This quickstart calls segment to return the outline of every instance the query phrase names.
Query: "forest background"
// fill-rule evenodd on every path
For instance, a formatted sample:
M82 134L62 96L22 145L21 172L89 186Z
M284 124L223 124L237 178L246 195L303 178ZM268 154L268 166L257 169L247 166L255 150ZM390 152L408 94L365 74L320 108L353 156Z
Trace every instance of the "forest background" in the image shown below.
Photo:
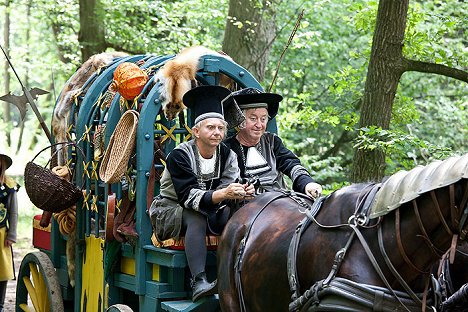
M285 144L297 154L315 179L331 191L351 182L374 179L435 160L468 152L468 87L468 4L462 0L435 1L351 0L310 1L298 0L281 1L239 0L187 0L183 1L127 0L5 0L0 9L2 34L1 41L24 84L50 91L38 99L39 108L49 126L55 101L64 84L84 60L93 54L111 50L159 55L175 54L189 46L202 45L215 50L222 50L257 77L264 87L284 96L278 119L279 133ZM17 108L1 101L0 147L15 159L13 174L20 176L26 162L49 143L30 108L23 123ZM20 86L2 54L0 95L8 93L23 94ZM300 12L304 12L293 39L288 43ZM423 65L402 69L402 64ZM400 68L397 75L391 75L394 68ZM278 77L272 84L280 61ZM378 63L390 71L379 69ZM401 61L418 60L412 63Z

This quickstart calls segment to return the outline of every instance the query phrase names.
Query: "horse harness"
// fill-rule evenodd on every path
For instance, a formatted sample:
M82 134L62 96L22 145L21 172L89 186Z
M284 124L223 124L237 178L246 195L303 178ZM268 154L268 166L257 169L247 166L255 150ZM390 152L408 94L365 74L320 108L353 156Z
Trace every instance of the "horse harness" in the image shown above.
M242 262L246 244L253 226L256 220L269 204L278 199L288 197L292 199L298 203L302 207L306 209L310 206L302 199L298 196L306 196L293 191L283 190L279 189L281 190L277 190L278 194L277 194L270 199L258 210L248 228L244 236L239 245L236 259L234 269L235 278L235 282L238 293L241 312L245 312L246 310L242 287L241 275L242 267Z
M337 295L345 295L351 291L358 297L360 293L374 293L376 298L380 296L376 292L382 292L375 287L363 287L367 291L362 290L362 285L342 278L336 277L347 250L356 235L359 239L371 263L390 293L396 301L408 311L414 307L411 301L422 306L424 312L426 305L426 291L423 296L416 294L404 280L392 264L385 250L383 242L382 228L379 224L381 217L374 226L378 226L378 242L381 253L387 266L394 276L406 291L406 293L393 290L382 271L359 228L360 227L369 227L367 218L371 204L381 184L370 185L370 188L364 196L363 204L359 204L355 212L349 219L347 224L353 231L344 247L337 252L329 275L324 279L317 282L300 296L296 265L297 251L300 238L312 221L321 227L331 227L322 225L315 220L315 216L320 208L313 208L317 205L321 205L326 198L321 198L315 202L312 208L306 212L306 217L298 224L290 245L288 255L288 275L292 297L292 301L289 306L289 311L298 311L303 308L320 303L320 294L325 292L329 294L333 292ZM464 210L459 212L455 204L454 185L449 185L449 191L452 223L456 223L463 240L468 233L468 187L466 188L460 206ZM404 251L400 234L399 210L397 210L395 223L399 250L407 264L419 272L425 274L430 273L419 270L409 259ZM426 239L424 240L435 254L441 257L440 251L432 244L422 224L417 205L413 199L413 206L421 232ZM453 238L451 251L456 245L458 235L452 233L443 216L434 192L430 193L443 226ZM458 212L461 216L459 225L454 221ZM375 305L380 303L376 300L373 309L379 308ZM430 279L428 277L426 285L426 290ZM340 227L345 225L337 225L333 227ZM392 305L397 302L387 302ZM354 300L360 301L360 297ZM468 289L464 292L468 293Z

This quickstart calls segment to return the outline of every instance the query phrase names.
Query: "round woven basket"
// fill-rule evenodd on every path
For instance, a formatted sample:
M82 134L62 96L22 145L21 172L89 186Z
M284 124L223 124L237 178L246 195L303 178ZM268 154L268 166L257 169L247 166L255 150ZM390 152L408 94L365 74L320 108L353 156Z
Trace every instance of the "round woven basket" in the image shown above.
M99 170L99 178L106 183L114 183L119 182L126 172L128 162L135 146L135 141L139 115L138 111L128 110L122 116L117 124L115 129L110 139L109 143L102 160Z
M73 184L55 174L48 168L35 164L34 161L38 155L47 149L62 143L57 143L42 149L31 161L26 164L24 176L25 189L32 203L37 207L45 211L54 212L60 212L74 205L82 196L82 191ZM65 143L65 144L77 146L73 143Z

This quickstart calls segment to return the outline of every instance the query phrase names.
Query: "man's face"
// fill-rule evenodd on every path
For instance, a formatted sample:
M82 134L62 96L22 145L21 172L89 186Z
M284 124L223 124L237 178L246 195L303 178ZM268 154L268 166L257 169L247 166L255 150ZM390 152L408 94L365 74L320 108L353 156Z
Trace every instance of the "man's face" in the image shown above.
M223 139L226 131L226 127L224 122L220 119L216 118L209 118L202 121L200 128L195 128L193 129L195 137L196 137L199 143L207 147L215 147L219 145Z
M246 116L245 124L245 128L241 129L243 132L243 134L254 140L258 141L266 130L268 119L268 112L266 108L254 108L245 110L245 118Z

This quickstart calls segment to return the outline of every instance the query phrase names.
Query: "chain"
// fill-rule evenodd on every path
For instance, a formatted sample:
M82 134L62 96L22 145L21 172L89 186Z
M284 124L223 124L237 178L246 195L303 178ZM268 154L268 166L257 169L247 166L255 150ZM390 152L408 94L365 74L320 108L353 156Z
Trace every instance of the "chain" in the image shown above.
M200 158L201 156L195 143L193 146L195 158L195 161L197 169L197 179L199 186L202 190L207 190L206 185L204 181L210 180L210 185L208 189L209 190L213 189L212 188L213 182L215 174L216 168L218 168L219 162L219 145L217 148L215 155L216 158L213 169L210 173L206 175L202 174Z

